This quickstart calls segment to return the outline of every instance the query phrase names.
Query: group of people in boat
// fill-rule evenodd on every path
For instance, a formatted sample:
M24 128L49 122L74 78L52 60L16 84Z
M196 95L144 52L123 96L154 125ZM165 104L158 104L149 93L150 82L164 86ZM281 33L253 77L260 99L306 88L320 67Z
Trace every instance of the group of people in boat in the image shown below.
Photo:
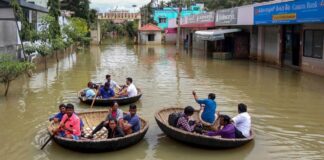
M96 127L88 136L85 136L83 128L84 124L81 118L74 112L74 108L73 104L61 104L59 107L59 112L48 120L53 121L56 123L59 123L59 127L53 131L53 134L63 137L75 140L86 139L92 139L96 133L104 127L108 130L107 138L125 137L123 136L134 133L140 131L141 127L141 123L140 119L137 114L137 108L135 104L131 104L129 107L129 113L125 114L119 107L118 103L114 101L114 105L110 107L109 112L106 118L99 124Z
M126 85L120 86L114 81L111 79L111 75L107 74L109 75L106 75L106 81L103 86L98 85L92 82L88 82L87 87L81 94L81 96L83 96L88 99L93 99L94 97L99 98L105 99L114 98L118 98L133 97L138 95L138 91L136 87L133 83L133 79L130 77L126 78ZM98 90L97 95L95 91L95 90Z
M242 103L238 104L238 115L232 118L229 116L224 114L220 114L218 111L216 115L217 104L215 100L216 95L214 93L210 93L206 99L199 99L194 90L192 93L195 100L201 107L200 115L198 116L199 120L197 121L189 119L194 113L195 109L191 106L185 107L184 112L180 114L177 120L176 127L189 132L194 132L202 134L209 136L219 136L223 138L246 138L250 137L251 125L251 118L247 110L247 106Z

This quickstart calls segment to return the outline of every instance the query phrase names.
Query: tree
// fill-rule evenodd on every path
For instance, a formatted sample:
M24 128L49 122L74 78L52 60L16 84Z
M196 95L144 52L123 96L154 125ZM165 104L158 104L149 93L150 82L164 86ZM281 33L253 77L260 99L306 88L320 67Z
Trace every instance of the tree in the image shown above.
M55 18L51 16L47 15L42 17L41 22L40 30L38 33L38 37L40 41L36 47L36 51L44 58L45 66L45 70L47 70L47 56L51 54L52 53L52 49L51 42L56 38L51 37L51 33L53 32L49 26L55 23Z
M70 19L70 24L69 26L70 32L67 33L71 34L68 36L70 37L74 40L73 41L82 43L84 38L88 36L87 35L89 31L88 25L84 19L80 18L79 18L74 17Z
M63 0L61 9L66 10L72 11L76 14L73 15L73 17L77 17L85 19L89 27L90 21L90 2L89 0Z
M57 62L59 62L58 55L58 51L65 48L65 45L62 37L58 36L56 38L52 39L51 44L52 49L55 53L56 58Z
M31 71L35 67L34 64L33 64L29 62L22 62L15 60L14 61L14 57L7 55L0 55L0 83L2 83L5 85L5 89L4 96L7 96L7 92L8 93L11 81L15 80L16 78L25 73L27 73Z
M61 34L59 22L59 16L61 15L60 8L60 1L58 0L49 0L47 6L48 4L49 10L49 15L53 17L54 17L55 20L51 23L49 24L49 28L52 39L53 38L57 36L60 36Z

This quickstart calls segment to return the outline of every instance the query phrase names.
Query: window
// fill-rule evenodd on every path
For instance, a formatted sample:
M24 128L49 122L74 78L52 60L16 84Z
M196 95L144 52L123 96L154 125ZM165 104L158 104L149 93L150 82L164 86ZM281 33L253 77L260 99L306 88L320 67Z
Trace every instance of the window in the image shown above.
M320 30L306 30L304 33L304 56L307 57L317 58L322 59L323 57L323 51L324 35L324 31Z
M155 39L155 34L148 34L148 41L154 41Z
M166 18L159 18L159 23L166 23Z

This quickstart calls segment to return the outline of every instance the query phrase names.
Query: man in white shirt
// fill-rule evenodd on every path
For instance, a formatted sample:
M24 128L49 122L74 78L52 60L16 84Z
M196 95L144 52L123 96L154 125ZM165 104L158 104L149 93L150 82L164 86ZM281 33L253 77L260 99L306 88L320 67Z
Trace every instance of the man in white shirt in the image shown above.
M111 75L107 74L106 77L107 82L111 83L110 84L110 88L114 90L114 92L117 87L117 89L121 89L121 88L115 81L111 80Z
M121 92L120 97L132 97L137 96L138 92L136 87L133 83L133 82L132 78L129 77L127 78L126 79L127 88L125 93L122 93Z
M238 112L239 114L233 118L232 119L236 128L239 130L244 137L237 137L240 138L246 138L250 136L251 126L251 118L247 111L247 106L245 104L241 103L239 104L238 105Z

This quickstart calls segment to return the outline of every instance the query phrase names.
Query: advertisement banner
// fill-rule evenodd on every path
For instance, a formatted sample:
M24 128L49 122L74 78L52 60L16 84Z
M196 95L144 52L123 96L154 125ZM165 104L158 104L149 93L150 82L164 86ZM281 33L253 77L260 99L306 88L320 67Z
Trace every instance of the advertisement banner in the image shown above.
M232 8L230 9L226 9L217 11L216 16L216 21L215 19L216 25L224 25L233 24L237 24L238 16L238 8Z
M280 3L269 5L263 6L259 6L254 8L254 24L290 24L305 23L309 23L324 22L324 0L298 0L300 1L295 1Z

